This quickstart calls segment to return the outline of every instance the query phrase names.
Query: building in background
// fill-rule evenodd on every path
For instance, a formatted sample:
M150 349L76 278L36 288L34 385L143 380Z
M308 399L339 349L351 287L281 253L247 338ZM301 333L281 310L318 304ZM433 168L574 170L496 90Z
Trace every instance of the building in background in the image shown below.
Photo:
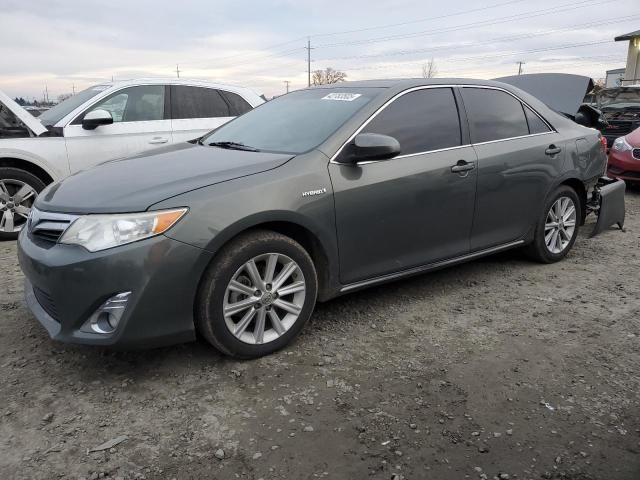
M624 78L625 72L625 68L619 68L606 71L605 87L610 88L618 87L622 85L622 81Z
M627 60L624 78L622 79L621 84L624 85L629 85L640 84L640 30L636 30L636 31L615 37L615 41L629 41Z

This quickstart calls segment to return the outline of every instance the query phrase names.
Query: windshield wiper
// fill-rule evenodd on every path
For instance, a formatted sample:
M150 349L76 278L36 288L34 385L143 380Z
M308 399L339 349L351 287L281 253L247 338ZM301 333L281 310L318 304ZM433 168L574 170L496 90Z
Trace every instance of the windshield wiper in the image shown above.
M259 152L259 150L253 147L247 146L242 143L230 141L221 141L217 142L212 142L207 145L221 148L239 150L255 152Z

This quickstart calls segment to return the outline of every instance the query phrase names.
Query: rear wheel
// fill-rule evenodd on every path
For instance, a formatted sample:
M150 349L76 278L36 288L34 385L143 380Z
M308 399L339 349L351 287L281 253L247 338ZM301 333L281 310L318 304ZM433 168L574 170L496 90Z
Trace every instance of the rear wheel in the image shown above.
M315 304L317 292L317 276L312 260L303 247L289 237L271 231L255 231L240 237L224 248L216 257L206 272L199 290L196 308L198 330L210 343L224 353L239 358L253 358L271 353L287 345L302 329L310 317Z
M0 240L9 240L16 239L21 229L26 225L27 219L37 195L44 189L45 185L39 178L29 172L20 169L9 167L0 167Z
M581 215L581 203L575 190L568 186L564 185L559 187L549 196L542 213L536 225L534 240L526 249L527 254L535 260L545 263L557 262L565 257L571 249L577 237Z

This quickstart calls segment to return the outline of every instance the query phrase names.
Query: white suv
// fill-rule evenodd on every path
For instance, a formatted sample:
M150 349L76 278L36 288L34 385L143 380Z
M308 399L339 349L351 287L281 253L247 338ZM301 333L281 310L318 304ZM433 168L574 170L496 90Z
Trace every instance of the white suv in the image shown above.
M175 79L144 79L100 84L83 91L59 104L35 118L0 91L0 239L14 239L25 223L35 196L48 184L75 172L105 161L132 155L151 149L195 139L241 114L263 103L263 99L249 89L198 81Z

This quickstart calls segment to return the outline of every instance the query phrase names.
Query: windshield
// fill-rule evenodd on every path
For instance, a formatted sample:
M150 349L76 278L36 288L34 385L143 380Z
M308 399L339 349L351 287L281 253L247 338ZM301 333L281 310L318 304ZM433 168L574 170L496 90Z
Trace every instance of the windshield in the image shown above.
M38 118L44 126L53 126L68 114L87 101L110 87L110 85L96 85L80 92L77 94L67 99L41 114Z
M336 88L330 89L315 89L296 91L268 102L224 125L202 139L201 143L208 145L212 143L238 144L262 151L289 153L299 154L313 149L323 142L352 116L381 91L375 88Z
M623 88L621 89L602 90L598 95L599 107L625 108L632 107L640 108L640 88Z

